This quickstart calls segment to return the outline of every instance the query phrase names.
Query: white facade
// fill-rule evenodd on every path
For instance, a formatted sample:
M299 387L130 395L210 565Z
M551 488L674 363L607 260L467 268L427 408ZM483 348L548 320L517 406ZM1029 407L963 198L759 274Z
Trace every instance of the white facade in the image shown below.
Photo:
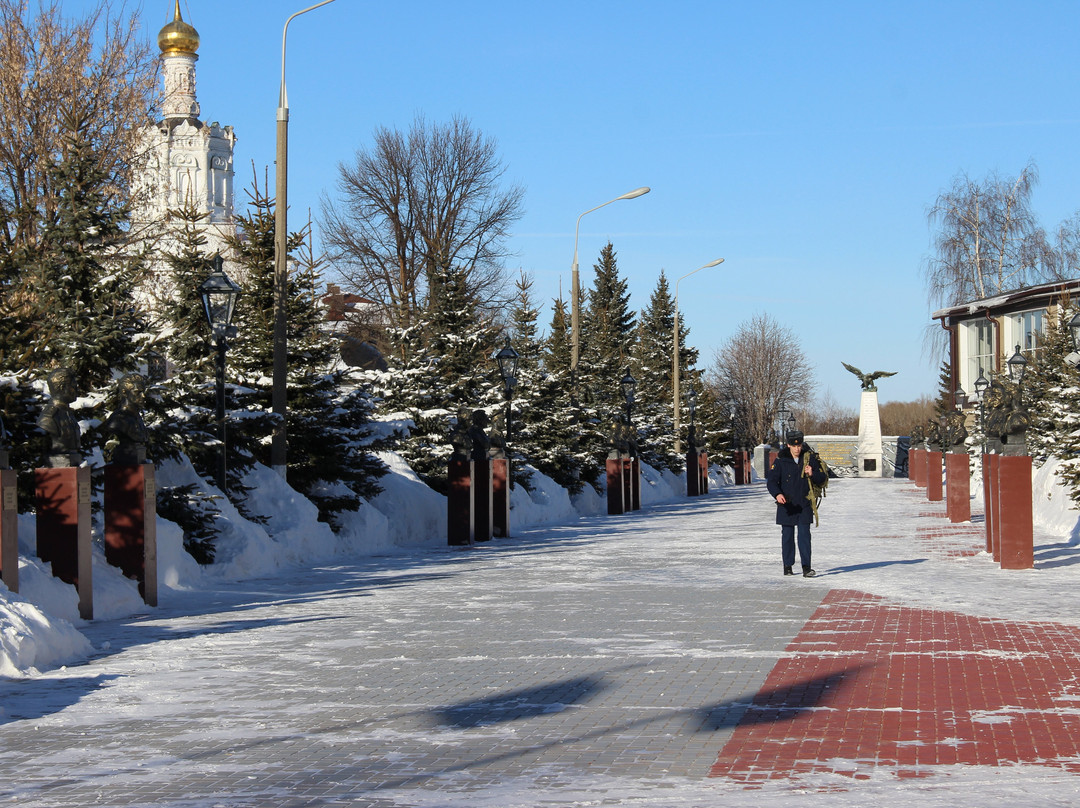
M1052 313L1065 301L1080 299L1080 278L1028 288L938 311L933 314L950 332L950 361L953 371L953 389L961 389L970 396L976 389L975 382L981 376L989 381L994 375L1004 371L1008 359L1018 348L1029 359L1037 359Z
M236 137L232 127L215 122L206 123L199 118L201 112L196 93L196 67L199 38L195 29L182 20L177 1L173 20L159 32L164 88L163 119L144 133L142 144L146 162L135 184L136 207L132 217L134 226L139 229L158 255L170 252L176 247L170 232L176 225L170 223L170 211L190 207L204 216L199 225L207 239L204 249L209 256L217 252L227 255L226 237L235 233L234 206L234 153ZM171 295L165 261L159 260L154 267L154 277L145 287L146 301L152 309L155 301Z

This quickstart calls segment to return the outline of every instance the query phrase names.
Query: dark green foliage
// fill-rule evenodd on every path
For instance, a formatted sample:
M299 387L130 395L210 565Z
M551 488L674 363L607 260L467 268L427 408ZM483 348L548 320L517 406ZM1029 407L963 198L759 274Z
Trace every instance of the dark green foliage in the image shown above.
M214 525L216 517L220 512L212 500L200 494L193 485L162 487L158 489L156 506L158 515L178 525L183 531L183 541L185 549L198 563L206 565L213 562L216 550L214 541L218 535Z
M74 115L63 116L64 153L53 169L58 198L55 219L46 226L42 235L42 255L33 268L36 319L32 326L34 342L34 364L43 369L64 365L75 372L78 390L83 394L110 382L114 373L135 369L137 358L137 342L146 327L135 304L135 288L145 270L141 256L125 257L127 207L110 194L108 174L99 166L87 120Z
M495 331L481 317L467 293L464 272L444 265L438 268L429 282L430 296L426 306L427 318L424 323L391 332L395 356L409 357L378 378L375 390L384 413L401 413L411 421L407 436L401 436L394 446L420 478L437 491L446 491L446 463L450 455L449 433L460 411L467 413L480 407L496 383L497 372L490 357L497 348Z
M1029 363L1024 381L1024 402L1030 414L1030 424L1027 436L1027 448L1036 466L1041 465L1054 455L1071 461L1080 450L1080 445L1074 433L1080 421L1080 372L1064 360L1073 350L1068 324L1075 310L1069 304L1069 300L1063 300L1055 310L1047 316L1047 327L1038 344L1038 350L1028 353ZM1080 483L1080 478L1070 461L1063 470L1063 476L1075 477L1075 483ZM1074 485L1073 489L1080 492L1080 485Z
M655 468L679 472L685 466L685 458L674 452L673 372L672 359L674 320L674 303L665 274L662 270L657 285L650 299L649 307L642 312L635 353L634 372L637 384L633 419L642 460ZM688 371L696 360L697 351L685 348L685 328L680 327L679 344L681 355L680 378L682 402L693 381ZM680 415L684 451L690 416L683 405Z
M362 498L379 492L377 480L387 468L370 453L368 423L370 411L367 397L352 387L344 370L333 368L338 355L337 341L321 332L322 316L315 299L320 285L319 262L312 254L304 232L289 237L290 255L299 260L290 275L287 299L288 385L287 389L288 483L318 505L320 519L339 529L338 513L358 510ZM235 352L229 356L232 374L242 388L234 406L243 411L243 428L236 430L238 449L251 461L271 465L271 437L277 417L272 411L274 308L274 202L256 183L249 192L249 209L238 221L238 237L230 241L243 279L243 292L238 302L236 320L239 333Z

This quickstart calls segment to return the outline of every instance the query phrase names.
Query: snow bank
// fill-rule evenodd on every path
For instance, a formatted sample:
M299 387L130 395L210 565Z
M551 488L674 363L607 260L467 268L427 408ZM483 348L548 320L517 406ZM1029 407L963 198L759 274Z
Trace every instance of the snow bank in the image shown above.
M1033 473L1033 519L1036 529L1040 529L1057 536L1068 537L1070 545L1080 543L1080 512L1072 501L1067 490L1058 479L1057 471L1061 461L1055 459L1048 462Z
M383 491L355 511L340 514L342 529L335 535L328 525L318 521L318 508L271 469L257 465L244 480L250 490L244 509L253 519L246 518L221 492L201 478L187 460L162 462L157 469L158 486L192 485L201 495L213 498L220 510L215 563L203 568L184 550L182 528L160 517L157 522L159 602L167 602L170 593L220 586L221 582L272 576L288 569L361 557L446 548L446 498L425 485L396 453L379 453L390 472L379 481ZM83 623L78 614L78 598L74 587L57 580L36 555L36 521L33 515L19 516L20 594L13 594L0 585L0 676L25 676L52 667L84 659L93 649L78 629ZM606 514L606 497L590 488L573 497L551 479L533 469L529 490L517 485L511 490L511 525L515 529L572 522L582 517ZM95 521L93 571L95 619L112 619L151 612L139 596L137 585L104 560L101 525ZM666 503L685 495L685 477L642 465L642 506ZM731 484L731 469L710 469L711 486Z

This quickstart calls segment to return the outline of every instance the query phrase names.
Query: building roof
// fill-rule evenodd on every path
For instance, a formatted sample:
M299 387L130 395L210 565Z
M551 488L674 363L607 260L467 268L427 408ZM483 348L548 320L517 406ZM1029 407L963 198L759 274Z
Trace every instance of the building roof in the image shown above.
M1038 308L1044 308L1062 297L1080 296L1080 278L1049 283L1001 293L997 295L938 310L931 315L933 319L961 320L971 317L997 313L1001 314Z

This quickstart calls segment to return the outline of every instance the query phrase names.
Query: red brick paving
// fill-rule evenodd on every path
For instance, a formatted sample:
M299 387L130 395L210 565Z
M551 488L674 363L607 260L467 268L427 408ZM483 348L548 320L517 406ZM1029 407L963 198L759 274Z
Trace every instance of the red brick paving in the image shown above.
M777 664L709 773L741 781L752 787L755 783L817 773L838 773L860 780L883 768L903 778L929 775L929 767L954 764L997 766L1024 763L1080 773L1080 628L1053 623L1013 622L896 605L872 595L849 590L832 590Z

